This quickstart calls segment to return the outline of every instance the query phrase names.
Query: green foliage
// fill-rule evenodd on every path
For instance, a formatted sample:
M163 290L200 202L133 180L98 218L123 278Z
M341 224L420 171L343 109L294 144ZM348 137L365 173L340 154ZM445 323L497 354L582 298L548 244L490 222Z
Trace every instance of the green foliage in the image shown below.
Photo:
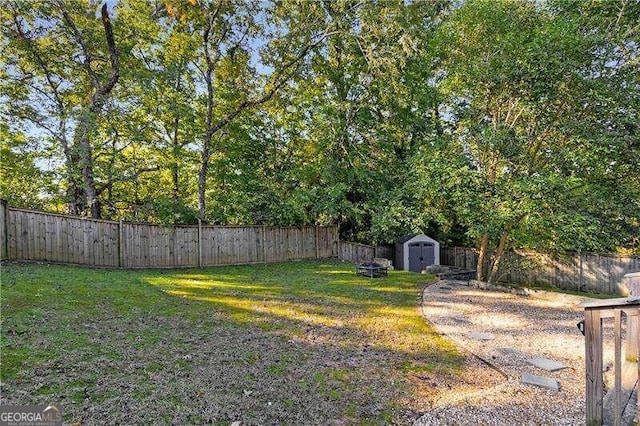
M37 209L56 209L56 187L53 181L51 173L44 171L36 165L39 158L38 153L23 134L12 132L4 125L0 124L0 198L4 199L11 205Z
M463 224L470 241L479 241L487 235L489 247L499 247L498 242L537 249L555 249L612 250L625 244L639 214L637 178L637 140L633 126L628 134L612 134L613 120L620 110L636 109L628 95L637 90L618 86L616 90L624 94L615 98L599 73L604 45L615 38L585 27L584 19L526 2L501 2L471 1L455 10L441 28L437 37L444 77L439 85L448 107L448 136L432 149L428 147L419 154L417 168L428 210L446 228L453 220ZM612 65L611 59L605 59L605 67L616 74L625 70L626 64ZM593 122L600 115L604 121L599 125ZM603 109L602 97L610 103Z
M103 217L191 224L199 217L211 223L289 225L338 223L342 238L371 243L391 242L409 232L425 231L448 244L479 245L486 236L488 249L504 244L544 250L639 250L640 203L640 117L638 5L632 2L514 1L420 2L267 2L119 1L109 11L120 62L120 78L99 112L86 121L89 147L81 151L75 134L94 87L86 66L87 53L97 80L107 78L110 69L103 30L96 4L73 0L62 2L10 2L0 13L3 24L0 78L3 177L1 194L17 205L60 210L64 203L73 204L86 189L86 168L89 164Z

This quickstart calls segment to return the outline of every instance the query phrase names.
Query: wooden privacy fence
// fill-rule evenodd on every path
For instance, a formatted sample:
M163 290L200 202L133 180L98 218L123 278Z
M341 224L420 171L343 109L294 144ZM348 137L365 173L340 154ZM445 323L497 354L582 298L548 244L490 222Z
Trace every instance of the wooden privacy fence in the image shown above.
M518 250L506 253L498 274L499 280L509 282L533 285L549 285L564 289L580 291L587 291L611 294L618 294L620 281L624 275L631 272L640 271L640 258L635 256L622 256L611 254L574 253L558 254L552 255ZM478 257L477 250L471 248L455 247L441 247L441 264L472 269L476 269Z
M107 267L141 268L188 267L278 262L302 259L336 257L338 253L338 231L336 226L271 227L259 226L167 226L108 221L82 218L7 207L5 202L0 207L0 240L2 244L2 259L55 262Z
M393 247L381 246L373 246L364 244L342 241L340 241L338 258L342 260L357 263L366 261L370 261L375 258L383 258L390 259L393 263L395 253Z

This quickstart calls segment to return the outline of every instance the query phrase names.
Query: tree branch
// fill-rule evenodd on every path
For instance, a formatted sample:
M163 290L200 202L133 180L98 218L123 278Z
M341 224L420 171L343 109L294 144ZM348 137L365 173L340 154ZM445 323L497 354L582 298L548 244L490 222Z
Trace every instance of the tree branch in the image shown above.
M104 97L113 89L119 78L119 60L114 38L112 27L109 16L106 3L102 5L101 15L106 39L109 52L111 68L109 78L105 84L98 88L93 97L98 110L104 102Z
M337 32L324 31L326 32L315 42L307 44L296 57L284 65L274 79L277 83L262 96L256 99L250 100L246 100L241 103L231 112L217 122L212 127L212 134L218 131L230 122L244 110L250 108L260 105L270 100L280 88L284 86L295 72L295 67L307 54L311 49L317 46L329 36Z
M155 166L153 167L143 168L129 175L110 178L107 182L101 185L100 187L96 188L96 193L99 195L106 190L112 187L114 183L120 182L124 182L134 180L144 173L152 172L161 170L159 166Z
M51 72L46 62L42 57L40 53L33 44L33 41L23 29L16 13L15 7L13 3L8 3L14 13L13 20L16 30L16 32L19 37L26 45L36 61L37 65L41 68L44 73L47 84L50 88L56 101L56 103L60 112L64 111L64 104L58 92L58 85L54 83Z
M57 1L56 4L59 7L65 22L70 29L83 54L84 58L83 65L91 80L93 87L97 87L99 83L98 77L91 66L92 56L88 50L86 43L83 36L76 26L73 20L67 11L66 7L62 1Z

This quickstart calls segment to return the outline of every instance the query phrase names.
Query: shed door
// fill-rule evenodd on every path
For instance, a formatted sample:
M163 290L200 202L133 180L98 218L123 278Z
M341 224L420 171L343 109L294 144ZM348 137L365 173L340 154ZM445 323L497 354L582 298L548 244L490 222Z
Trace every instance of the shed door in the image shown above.
M427 266L433 265L435 261L435 252L433 243L420 242L409 244L409 271L420 272Z
M423 269L425 268L423 267L434 265L435 259L435 254L434 245L431 243L423 243L422 250L423 263L422 264Z
M422 271L422 250L421 243L410 243L409 246L409 271L420 272Z

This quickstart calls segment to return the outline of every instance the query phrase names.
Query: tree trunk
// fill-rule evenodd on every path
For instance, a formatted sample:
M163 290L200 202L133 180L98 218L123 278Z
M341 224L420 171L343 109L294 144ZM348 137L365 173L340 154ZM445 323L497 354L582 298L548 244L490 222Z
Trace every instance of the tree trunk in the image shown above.
M92 218L101 219L101 212L93 169L93 156L91 144L89 139L89 135L92 127L92 119L91 114L88 110L80 118L76 132L74 144L78 149L80 162L79 163L81 172L83 188L85 193L87 206Z
M70 179L68 183L67 191L66 192L68 213L72 215L80 215L84 209L84 202L83 200L84 194L81 187L75 184L75 181Z
M210 142L204 142L201 154L201 160L198 177L198 198L199 216L200 220L206 223L206 199L205 195L209 161L210 155Z
M479 249L479 254L477 266L477 279L481 281L485 279L485 266L486 256L488 248L489 238L489 234L485 233L482 237L480 242Z
M78 215L84 210L84 204L83 200L84 196L81 183L77 179L75 168L79 161L76 155L72 153L66 138L62 138L61 142L65 159L65 164L67 179L67 188L66 192L67 196L66 200L69 214Z
M206 183L210 157L212 149L211 142L214 136L228 125L239 115L246 110L268 102L290 79L301 62L313 48L319 46L331 33L328 27L316 40L310 40L293 59L283 64L272 75L270 87L259 97L242 101L223 117L214 122L214 87L213 80L215 76L215 69L223 51L220 47L221 43L228 39L229 31L228 22L224 23L218 34L212 34L215 29L214 23L220 19L220 2L216 9L209 13L203 35L202 44L206 67L202 73L207 87L207 100L205 126L198 183L198 194L199 216L202 221L206 223Z
M214 89L213 81L214 69L217 58L212 58L210 48L210 38L213 25L213 21L217 15L218 9L214 14L208 17L206 26L203 35L203 40L204 54L206 62L206 69L204 73L204 77L207 91L207 99L205 125L205 132L203 138L200 167L198 178L198 196L199 218L201 221L206 223L206 188L208 169L210 157L211 143L215 130L213 128Z
M443 135L443 125L442 120L440 116L439 109L440 103L436 102L432 110L432 119L434 123L435 127L436 133L439 137Z
M501 236L498 247L494 256L492 263L489 277L487 281L490 283L492 283L496 280L499 269L500 263L502 259L506 249L509 235L508 232L504 231Z
M74 39L80 47L85 58L83 66L91 83L92 92L89 101L78 120L74 136L74 145L72 149L78 151L77 158L80 162L76 165L80 169L82 183L87 205L92 217L98 219L102 216L93 169L93 157L90 136L95 124L95 119L108 99L111 92L119 78L119 59L106 2L101 9L101 17L108 49L109 50L110 72L108 77L104 82L100 82L99 74L92 67L91 56L88 45L63 3L59 3L64 20L71 29Z
M172 160L171 164L172 186L172 193L173 201L176 206L180 200L179 181L179 157L180 149L178 132L179 128L179 119L177 116L174 121L174 125L172 143Z

